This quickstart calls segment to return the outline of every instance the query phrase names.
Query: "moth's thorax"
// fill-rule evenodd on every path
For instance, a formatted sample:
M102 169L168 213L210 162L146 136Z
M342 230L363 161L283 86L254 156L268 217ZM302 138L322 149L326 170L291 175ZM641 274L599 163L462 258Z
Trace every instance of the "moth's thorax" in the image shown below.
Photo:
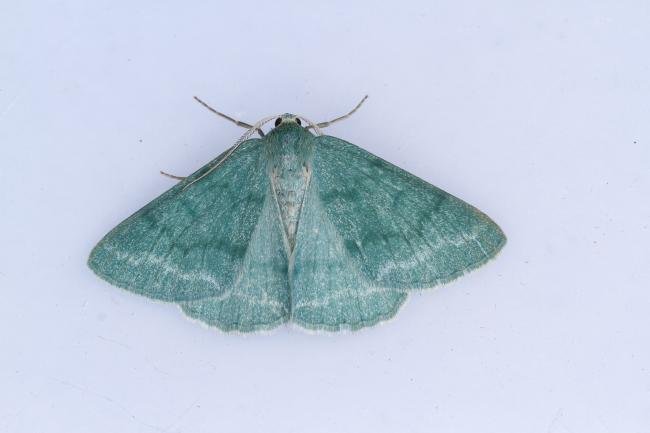
M276 128L265 137L269 157L268 171L281 218L290 249L293 250L295 243L295 239L304 197L311 178L311 160L313 152L313 135L298 125L294 124L284 124Z

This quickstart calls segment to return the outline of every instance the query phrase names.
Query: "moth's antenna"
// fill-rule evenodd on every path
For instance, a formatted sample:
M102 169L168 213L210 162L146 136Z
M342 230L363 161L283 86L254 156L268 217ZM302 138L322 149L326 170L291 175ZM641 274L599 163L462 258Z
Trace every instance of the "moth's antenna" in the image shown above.
M306 122L309 126L306 127L306 129L308 129L313 128L315 132L319 135L323 135L322 131L320 129L319 124L314 123L314 122L309 119L308 119L303 116L296 116L298 117Z
M353 114L358 110L368 97L368 95L365 95L357 105L348 113L342 116L336 118L332 120L323 122L316 124L316 126L320 128L324 128L329 126L334 123L345 119L352 115ZM308 128L312 128L311 124Z
M220 112L213 108L196 96L192 97L202 105L210 111L219 116L231 122L240 127L249 129L253 126L245 122L240 121ZM259 128L258 131L262 137L264 136L263 132Z
M182 176L173 175L165 172L161 170L160 173L160 174L176 180L181 180L181 181L186 179L186 177Z
M235 150L245 141L249 139L256 131L261 131L261 127L268 122L279 116L276 115L267 117L259 121L254 125L250 126L250 127L237 141L230 149L225 156L206 172L183 187L183 191L189 187L196 182L202 179L213 171L217 168L230 157Z
M241 127L246 127L247 130L228 151L224 157L203 174L183 187L183 190L202 179L216 169L231 156L236 149L253 134L257 131L262 137L264 136L261 127L270 121L280 116L280 115L271 116L264 118L253 125L242 122L228 116L214 109L194 95L194 97L197 101L214 113L232 122ZM358 110L369 95L365 95L355 108L345 115L326 122L316 123L302 116L298 116L310 124L305 128L309 129L312 128L318 135L322 135L320 128L326 127L333 123L344 119L348 117ZM162 172L161 173L173 178L181 178Z

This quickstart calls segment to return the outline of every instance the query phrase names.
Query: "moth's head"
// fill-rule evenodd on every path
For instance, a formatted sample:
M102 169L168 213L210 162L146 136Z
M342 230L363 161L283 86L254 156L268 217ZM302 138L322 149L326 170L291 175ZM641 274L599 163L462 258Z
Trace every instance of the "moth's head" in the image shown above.
M274 125L276 128L282 126L301 126L302 123L300 118L294 115L289 113L285 113L276 119Z
M281 140L292 140L314 135L323 135L318 125L303 116L286 113L276 117L271 116L264 119L264 122L270 122L274 120L274 128L269 131L268 138L275 137Z

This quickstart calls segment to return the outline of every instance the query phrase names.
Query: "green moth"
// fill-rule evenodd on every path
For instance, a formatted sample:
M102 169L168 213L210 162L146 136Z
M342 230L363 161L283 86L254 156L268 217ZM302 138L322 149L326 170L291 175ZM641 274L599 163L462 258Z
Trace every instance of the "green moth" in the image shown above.
M177 303L185 314L222 330L246 332L272 328L289 321L308 329L334 331L367 327L394 316L411 290L429 288L452 280L492 259L507 241L502 231L491 219L470 205L349 142L322 134L321 128L350 115L362 104L363 100L351 112L332 121L318 124L291 114L269 117L253 125L237 121L210 108L217 114L248 129L233 147L177 184L118 225L99 242L90 255L88 264L98 276L117 286L154 299ZM265 136L261 126L275 118L275 127ZM262 138L249 138L257 131Z

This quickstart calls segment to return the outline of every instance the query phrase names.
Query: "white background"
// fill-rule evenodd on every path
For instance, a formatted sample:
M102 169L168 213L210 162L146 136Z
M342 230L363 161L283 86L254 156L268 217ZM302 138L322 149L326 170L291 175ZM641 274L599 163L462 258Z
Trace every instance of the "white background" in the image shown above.
M0 12L0 432L534 432L553 433L649 432L650 428L650 7L647 1L560 1L328 2L147 1L24 0L2 2ZM90 249L107 231L174 183L158 174L159 169L186 175L231 145L244 131L214 116L191 99L195 95L247 122L287 110L321 121L346 112L367 92L371 98L354 117L326 132L351 141L479 207L501 225L510 239L500 256L485 267L439 290L414 295L393 321L358 333L314 336L286 326L268 335L230 336L188 321L174 305L155 303L111 286L94 276L84 264Z

